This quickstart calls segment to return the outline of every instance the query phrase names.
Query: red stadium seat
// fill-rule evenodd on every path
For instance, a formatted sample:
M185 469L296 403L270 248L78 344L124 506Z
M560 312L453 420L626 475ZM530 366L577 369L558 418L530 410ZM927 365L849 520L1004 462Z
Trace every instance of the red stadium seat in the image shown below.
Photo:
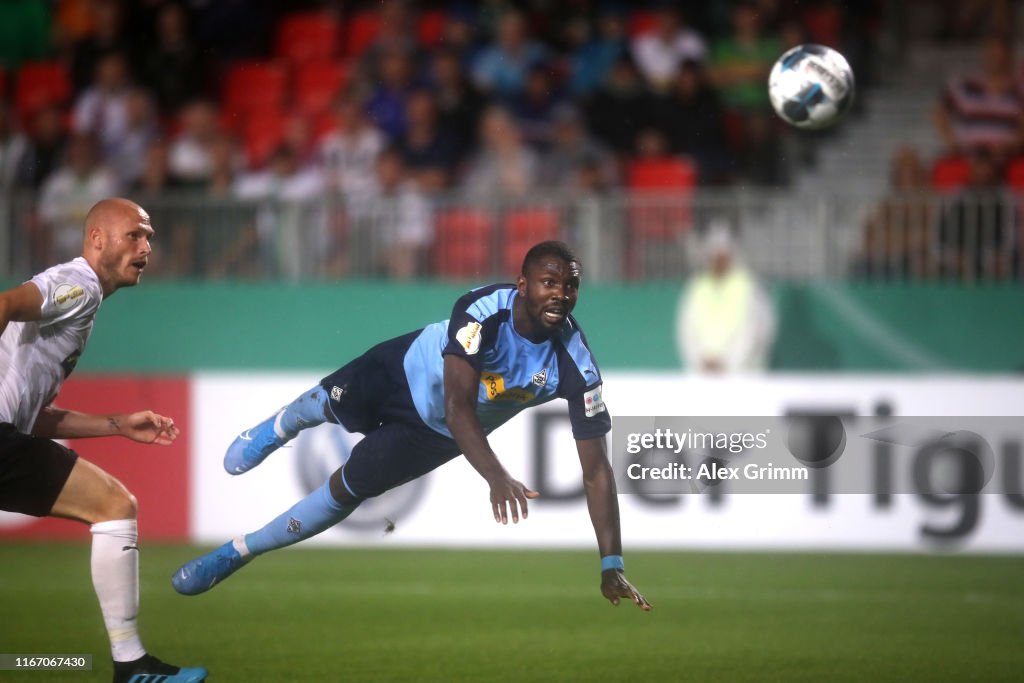
M502 266L504 275L512 276L520 272L524 255L532 246L542 241L560 239L560 223L557 211L550 208L542 207L538 208L523 208L511 210L504 215L503 224Z
M1010 189L1016 192L1024 192L1024 157L1017 157L1008 164L1006 175L1006 181Z
M27 121L36 110L47 105L64 105L70 100L72 89L67 69L60 62L30 62L22 65L19 70L15 87L14 101L16 110L22 121Z
M276 63L254 62L238 62L229 69L224 80L222 105L228 115L244 115L251 112L278 111L283 108L287 79L284 67Z
M931 178L933 187L937 190L945 192L951 192L963 188L968 184L970 176L970 168L969 161L962 157L944 157L937 160L933 165Z
M242 131L246 154L250 167L257 168L263 166L277 147L282 141L287 118L281 111L270 110L251 113L246 120Z
M697 175L697 168L690 160L679 157L661 157L663 158L636 160L629 165L627 175L627 186L635 190L690 190L696 185Z
M432 261L434 274L442 277L463 278L479 277L492 271L492 241L493 225L490 214L476 209L453 208L440 210L435 221L435 238Z
M634 161L627 167L627 185L630 190L629 235L627 250L628 273L632 277L647 275L645 263L662 259L666 245L675 244L692 226L692 210L689 200L697 181L697 170L694 162L680 157L665 157L656 159L646 159Z
M655 22L653 13L648 10L633 10L630 14L628 19L627 28L628 35L632 38L653 30Z
M831 3L826 3L821 6L809 8L803 14L802 18L805 31L810 42L821 44L837 49L841 47L842 33L842 11L839 5Z
M329 134L339 129L339 122L334 112L329 110L318 113L312 116L312 120L313 134L316 140L320 140Z
M417 23L417 36L421 45L427 48L432 49L437 47L441 44L446 18L445 13L440 10L429 10L420 13Z
M348 67L337 62L325 61L306 63L296 68L292 101L297 110L308 115L317 115L329 109L337 96L347 85L349 77Z
M372 44L378 33L380 25L380 19L377 13L372 11L360 11L354 15L348 27L345 44L345 54L350 57L358 57Z
M277 29L275 52L278 57L291 64L300 64L311 61L332 59L337 55L339 46L339 27L337 21L329 15L313 12L303 12L288 15L282 20Z

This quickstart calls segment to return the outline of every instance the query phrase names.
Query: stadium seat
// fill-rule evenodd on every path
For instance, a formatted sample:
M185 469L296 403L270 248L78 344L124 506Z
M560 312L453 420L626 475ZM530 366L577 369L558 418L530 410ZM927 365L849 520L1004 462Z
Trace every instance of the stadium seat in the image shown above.
M443 11L434 9L421 12L417 21L417 36L421 45L429 49L434 49L440 45L442 39L446 17Z
M344 50L346 57L359 57L375 39L379 30L380 22L378 14L372 11L360 11L354 15L348 26Z
M816 43L838 49L842 47L842 9L838 4L830 3L824 3L823 5L809 8L802 14L802 23L810 42Z
M435 240L432 252L432 264L434 274L441 277L458 278L470 278L485 275L492 271L492 242L493 224L490 214L481 210L462 208L451 208L438 211L435 221Z
M628 165L626 178L630 194L629 225L627 248L627 269L630 277L647 276L650 269L645 265L649 262L663 262L666 247L677 243L683 234L689 231L692 224L692 210L689 200L697 180L697 169L693 161L680 157L664 157L662 158L637 160Z
M249 165L253 168L262 167L267 161L271 154L282 141L287 118L282 112L274 110L249 113L242 130L245 149Z
M18 72L14 96L15 108L22 121L29 120L33 112L44 106L53 104L66 105L70 99L72 90L69 76L66 67L58 62L30 62L22 65Z
M311 61L320 61L332 59L337 55L339 44L339 29L338 22L330 16L315 12L301 12L288 15L282 19L277 30L275 50L276 56L290 64L296 65Z
M1024 191L1024 157L1017 157L1008 164L1006 175L1006 182L1011 190L1019 193Z
M628 17L627 28L628 35L633 38L650 31L655 27L654 14L649 10L633 10Z
M652 159L643 159L635 161L629 164L627 174L627 186L634 190L648 191L671 190L690 190L696 185L697 175L697 169L694 163L688 159L681 157L664 157Z
M314 139L320 140L329 134L340 129L339 122L333 111L327 110L311 116Z
M502 247L502 275L512 276L520 272L524 255L534 245L542 241L560 239L560 223L558 213L555 209L544 207L514 209L506 212L503 218Z
M346 65L333 61L318 61L303 64L297 67L294 75L293 94L292 100L296 109L302 113L315 116L330 109L336 97L346 87L349 77L349 71Z
M931 179L934 189L944 192L952 192L962 188L968 184L970 175L970 166L967 158L951 156L939 158L933 165Z
M278 111L282 108L286 91L287 78L285 68L278 63L255 62L238 62L229 68L224 81L222 102L224 110L229 116L238 115L246 115L251 112Z

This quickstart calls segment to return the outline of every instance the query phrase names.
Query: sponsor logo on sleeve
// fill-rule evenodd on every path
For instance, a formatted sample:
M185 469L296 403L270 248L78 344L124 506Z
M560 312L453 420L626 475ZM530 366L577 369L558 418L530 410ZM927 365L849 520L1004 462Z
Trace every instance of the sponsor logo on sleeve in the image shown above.
M467 355L475 355L479 350L481 339L481 335L482 325L477 322L470 322L456 332L456 339L463 347Z
M52 297L55 307L60 311L66 311L72 308L78 299L82 298L86 293L83 287L79 285L74 285L67 283L62 283L55 288Z
M547 377L547 367L539 372L535 373L532 377L532 382L535 386L539 387L543 387L545 385Z
M602 395L603 385L599 385L594 388L584 393L585 416L589 418L605 411L605 406Z

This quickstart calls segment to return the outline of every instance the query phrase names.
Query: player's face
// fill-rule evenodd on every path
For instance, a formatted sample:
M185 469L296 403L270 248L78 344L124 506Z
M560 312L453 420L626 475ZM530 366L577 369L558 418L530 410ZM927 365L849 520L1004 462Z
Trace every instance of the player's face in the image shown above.
M527 338L538 339L550 337L560 329L566 318L576 305L579 293L580 279L579 268L577 262L568 262L556 256L546 256L529 267L525 276L520 275L518 279L518 291L522 305L522 314L515 317L516 329Z
M108 280L117 288L136 285L140 280L152 251L150 240L154 233L149 216L143 209L139 208L137 216L130 216L118 222L109 231L103 252L102 265Z

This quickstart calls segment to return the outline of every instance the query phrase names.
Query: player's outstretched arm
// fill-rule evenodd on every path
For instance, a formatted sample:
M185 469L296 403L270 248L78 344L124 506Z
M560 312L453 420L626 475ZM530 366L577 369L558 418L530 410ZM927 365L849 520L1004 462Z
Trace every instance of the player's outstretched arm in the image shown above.
M160 445L168 445L178 437L179 430L172 419L147 410L128 414L106 415L89 414L48 406L43 408L36 420L32 430L34 435L46 438L84 438L119 435L143 443L154 443Z
M653 607L626 578L623 569L620 522L614 477L607 455L604 436L593 439L576 440L577 448L581 464L588 508L595 531L602 562L601 593L616 607L622 598L627 598L647 612Z
M521 514L524 520L528 515L528 499L539 497L538 493L527 488L506 471L491 448L476 413L476 404L480 374L470 363L456 356L446 355L444 361L445 416L448 427L466 458L490 486L490 500L495 521L506 525L511 517L512 523L517 523Z

